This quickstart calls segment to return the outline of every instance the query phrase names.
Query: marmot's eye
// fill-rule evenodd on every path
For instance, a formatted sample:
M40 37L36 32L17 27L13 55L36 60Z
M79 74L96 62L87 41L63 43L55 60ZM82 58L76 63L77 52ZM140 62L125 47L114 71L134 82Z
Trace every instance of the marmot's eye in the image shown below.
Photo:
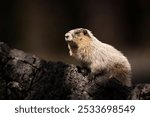
M82 39L83 38L78 39L81 41Z
M76 31L75 34L75 35L79 35L80 33L80 31Z

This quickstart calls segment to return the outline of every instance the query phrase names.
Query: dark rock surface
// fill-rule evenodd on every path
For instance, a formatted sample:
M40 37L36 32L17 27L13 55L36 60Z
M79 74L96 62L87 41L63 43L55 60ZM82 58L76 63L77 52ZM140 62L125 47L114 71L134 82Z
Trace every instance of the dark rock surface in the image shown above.
M87 69L78 67L78 66L70 64L66 64L62 62L50 62L43 60L39 58L34 55L26 53L20 50L12 49L2 42L0 42L0 99L24 99L57 100L61 100L86 99L90 100L97 99L95 100L104 99L150 99L150 84L140 84L134 87L134 88L122 86L119 82L114 79L105 79L100 76L95 76L90 73Z
M130 95L130 98L128 99L139 100L150 100L150 84L137 84L133 89Z

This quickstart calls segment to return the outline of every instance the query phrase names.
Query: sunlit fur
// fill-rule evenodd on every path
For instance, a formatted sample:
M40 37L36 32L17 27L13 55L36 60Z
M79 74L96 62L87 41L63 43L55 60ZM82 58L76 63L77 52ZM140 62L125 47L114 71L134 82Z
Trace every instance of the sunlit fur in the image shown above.
M105 71L108 78L115 78L119 81L124 85L129 86L131 86L131 67L126 57L119 51L110 45L103 43L96 38L88 29L78 28L79 29L74 29L66 33L65 37L68 37L66 38L65 38L68 43L69 52L71 56L75 57L83 66L88 67L91 71L93 73L97 74L103 71Z

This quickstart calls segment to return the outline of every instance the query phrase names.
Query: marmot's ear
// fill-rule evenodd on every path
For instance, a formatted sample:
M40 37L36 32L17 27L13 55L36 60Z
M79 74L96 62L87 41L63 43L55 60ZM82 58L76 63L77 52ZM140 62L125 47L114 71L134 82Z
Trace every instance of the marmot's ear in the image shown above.
M89 31L87 29L83 29L83 34L90 37Z
M88 35L88 31L85 29L83 29L83 33L84 35Z

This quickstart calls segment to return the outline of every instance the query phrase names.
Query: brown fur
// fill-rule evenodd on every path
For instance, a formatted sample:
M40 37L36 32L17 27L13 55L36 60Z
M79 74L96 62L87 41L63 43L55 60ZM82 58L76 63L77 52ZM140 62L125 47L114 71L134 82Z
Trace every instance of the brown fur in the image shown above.
M68 45L69 44L71 48L69 49L71 49L73 53L77 53L79 51L77 50L83 49L89 46L91 42L91 41L88 36L84 35L82 32L76 35L74 35L74 40L72 42L68 41Z

